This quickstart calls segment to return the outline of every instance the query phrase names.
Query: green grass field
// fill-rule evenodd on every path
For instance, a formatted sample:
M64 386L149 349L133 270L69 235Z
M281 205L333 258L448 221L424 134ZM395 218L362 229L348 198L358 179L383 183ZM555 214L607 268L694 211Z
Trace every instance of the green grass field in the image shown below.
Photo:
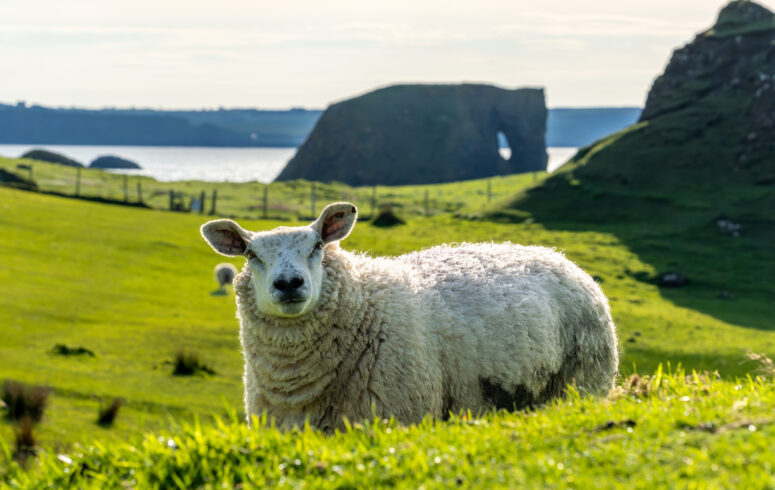
M241 358L232 296L216 296L212 269L220 260L198 235L205 216L102 204L0 187L0 377L53 387L50 405L37 431L43 467L26 474L0 455L0 479L13 486L45 486L64 482L67 465L52 458L57 453L76 454L101 476L78 484L136 480L138 487L148 483L181 485L251 480L290 485L307 478L321 486L366 483L442 486L459 478L467 484L579 484L605 478L604 465L614 465L609 481L646 486L646 467L663 462L652 474L655 483L679 476L709 478L721 485L747 482L756 468L770 475L768 456L757 454L772 430L769 422L756 433L733 425L771 413L772 383L744 380L756 365L745 358L747 350L775 355L771 276L754 272L771 268L771 251L723 242L724 246L741 247L733 263L717 267L721 237L701 229L700 241L670 228L618 220L594 227L538 221L539 215L513 210L505 222L462 219L454 214L479 214L487 205L484 181L434 186L444 197L429 218L421 215L424 187L384 188L380 193L400 203L408 224L387 229L361 222L342 246L379 255L394 255L446 242L503 240L557 247L599 280L610 301L619 333L623 374L654 372L660 364L720 372L721 380L707 381L709 395L673 377L674 389L659 385L658 395L644 400L625 397L610 401L572 400L529 414L500 415L406 428L382 425L328 438L315 434L250 433L241 425L212 426L215 418L241 417ZM172 376L169 361L180 348L197 351L216 374L188 377ZM662 290L653 284L654 275L670 265L683 267L694 280L686 289ZM113 428L102 428L95 423L99 404L116 396L127 400ZM517 191L533 186L532 175L492 179L496 196ZM233 184L234 213L241 216L253 184ZM186 451L168 451L148 432L186 438ZM96 357L57 356L50 351L57 344L91 349ZM257 230L288 224L291 212L281 220L239 220L244 227ZM591 430L609 421L638 420L634 435L619 427L599 433ZM687 419L695 425L709 420L725 428L717 433L680 429ZM13 426L0 421L0 440L12 447ZM732 297L720 300L717 292L733 278ZM354 201L368 210L371 189L358 189L365 196ZM121 177L89 170L115 186ZM769 234L744 238L763 247ZM736 450L719 464L720 471L710 469L717 457ZM739 412L728 407L745 398L749 404ZM698 408L690 413L682 396L690 396ZM390 447L401 448L385 462L380 457ZM201 428L179 429L198 418ZM158 461L158 471L147 468L147 461ZM478 473L488 460L493 471ZM738 446L750 442L749 452L740 452ZM16 161L0 162L12 168Z
M284 433L268 428L251 430L238 421L187 424L177 429L122 442L72 448L61 452L43 451L27 470L13 464L5 474L5 485L14 488L78 487L83 488L215 488L256 487L371 488L387 486L405 488L769 488L775 485L775 454L770 450L775 431L772 407L775 402L775 385L770 377L725 381L706 375L657 372L653 377L634 379L606 399L582 398L576 393L533 412L492 413L478 419L463 415L442 423L429 420L408 428L390 420L352 425L350 430L330 436L311 430Z
M305 181L280 182L268 184L253 182L236 184L193 181L173 182L159 182L152 178L131 176L127 178L127 202L138 203L137 183L142 187L142 202L151 208L169 210L169 193L170 189L188 206L192 197L199 197L205 191L205 212L210 212L212 191L217 191L217 215L222 216L263 218L263 196L267 189L267 217L285 220L311 216L313 206L312 199L313 187L315 196L314 209L318 214L327 203L344 200L358 204L363 217L368 217L382 205L391 205L400 216L417 216L426 214L426 191L427 195L427 214L434 215L449 213L475 214L488 204L507 198L526 186L544 180L545 172L538 172L453 183L418 186L379 187L353 187L339 183L313 183ZM34 179L40 190L69 195L76 193L76 168L38 161L0 157L0 168L24 178L28 178L28 171L16 168L19 164L32 166ZM124 201L124 176L96 169L83 168L81 172L79 196Z

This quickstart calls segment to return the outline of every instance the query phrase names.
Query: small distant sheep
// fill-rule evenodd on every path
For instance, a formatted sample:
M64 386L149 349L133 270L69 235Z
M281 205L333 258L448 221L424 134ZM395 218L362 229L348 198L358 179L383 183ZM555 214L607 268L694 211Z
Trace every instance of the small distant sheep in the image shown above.
M491 409L524 409L563 395L568 383L587 393L605 394L612 388L619 364L615 329L605 296L593 279L561 254L546 248L505 243L443 245L393 258L374 258L341 250L337 244L349 234L357 220L357 207L345 202L327 206L318 219L309 226L279 228L266 232L249 232L230 220L215 220L202 225L202 236L217 252L229 256L245 255L247 262L234 282L245 362L245 400L248 417L265 412L282 427L302 426L307 419L311 426L327 431L344 428L344 417L352 421L393 416L403 423L419 422L427 413L441 420L464 409L479 413Z
M219 286L219 292L225 292L224 287L229 284L232 284L238 272L237 268L233 265L229 263L221 263L216 265L214 270L215 278Z

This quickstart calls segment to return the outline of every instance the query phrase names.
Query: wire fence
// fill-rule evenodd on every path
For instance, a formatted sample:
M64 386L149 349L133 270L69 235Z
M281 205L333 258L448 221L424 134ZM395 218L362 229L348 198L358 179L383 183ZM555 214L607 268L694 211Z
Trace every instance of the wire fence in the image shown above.
M368 219L388 210L407 216L431 216L444 213L473 212L486 207L495 200L514 193L523 182L536 181L538 175L520 177L518 181L513 176L499 177L456 183L389 187L385 186L353 187L339 183L324 183L304 181L279 182L266 184L257 182L237 183L220 183L193 181L179 182L160 182L147 177L113 173L79 167L66 167L43 164L38 172L36 165L25 163L16 165L12 172L39 191L86 199L186 213L258 219L314 219L326 204L336 201L354 202L360 209L361 219Z

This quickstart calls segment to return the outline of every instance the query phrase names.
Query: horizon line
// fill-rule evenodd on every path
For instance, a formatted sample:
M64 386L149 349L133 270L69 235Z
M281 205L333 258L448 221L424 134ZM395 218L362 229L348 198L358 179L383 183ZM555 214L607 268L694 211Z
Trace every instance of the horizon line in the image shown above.
M226 106L191 108L165 108L146 106L112 106L108 105L96 107L71 105L47 105L36 102L29 103L25 100L18 100L14 102L8 102L0 101L1 106L31 109L32 108L39 108L55 110L107 111L144 111L167 112L198 112L243 111L282 112L300 111L313 112L324 112L327 108L313 108L301 106L294 106L283 108L263 108L255 106ZM561 105L551 107L547 106L547 110L568 109L637 109L642 110L644 106L632 105L620 105Z

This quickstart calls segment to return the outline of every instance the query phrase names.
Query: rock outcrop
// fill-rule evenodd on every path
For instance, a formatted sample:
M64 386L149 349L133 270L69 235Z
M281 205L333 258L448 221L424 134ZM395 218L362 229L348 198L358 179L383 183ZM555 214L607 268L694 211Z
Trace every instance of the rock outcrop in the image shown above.
M650 120L662 115L679 110L719 92L754 94L770 78L775 49L772 44L775 25L771 11L751 1L738 0L730 3L721 10L714 26L698 34L692 42L674 51L664 73L656 79L648 95L646 106L642 112L640 121Z
M46 150L34 149L23 154L20 158L30 159L74 167L83 167L83 164L64 155Z
M547 112L542 88L509 90L487 85L464 84L460 85L401 85L388 87L332 105L326 110L310 135L276 180L305 179L323 181L339 181L354 185L396 185L454 181L546 169L545 133ZM511 157L507 160L500 155L497 134L504 133L511 149Z
M725 158L723 170L736 174L735 178L756 183L775 182L775 169L772 164L775 153L775 15L763 6L747 0L736 0L725 6L720 12L715 26L698 34L692 42L675 50L663 74L656 79L650 91L640 120L650 124L670 121L670 125L680 124L693 141L709 140L711 136L723 129L726 151L716 156ZM669 136L665 138L665 144L675 144Z
M723 214L735 220L770 219L775 200L775 14L751 1L736 0L723 7L713 27L696 35L690 43L675 50L664 72L654 82L639 122L580 150L562 170L548 179L543 185L515 197L512 203L492 214L499 219L522 219L529 215L538 220L561 218L575 222L643 221L664 223L679 219L680 215L700 213L695 219L709 221Z
M580 150L563 170L527 196L517 196L509 207L544 216L560 213L570 220L609 220L614 213L618 217L673 220L679 212L706 209L711 214L707 219L723 214L736 218L743 216L764 216L775 203L775 14L751 1L735 0L721 9L716 24L699 34L688 44L675 50L664 72L654 82L639 122ZM605 195L611 196L611 206L603 204ZM655 213L655 206L661 206L664 214Z
M89 166L90 168L109 169L141 169L141 166L134 162L120 157L109 155L100 156L91 162Z

